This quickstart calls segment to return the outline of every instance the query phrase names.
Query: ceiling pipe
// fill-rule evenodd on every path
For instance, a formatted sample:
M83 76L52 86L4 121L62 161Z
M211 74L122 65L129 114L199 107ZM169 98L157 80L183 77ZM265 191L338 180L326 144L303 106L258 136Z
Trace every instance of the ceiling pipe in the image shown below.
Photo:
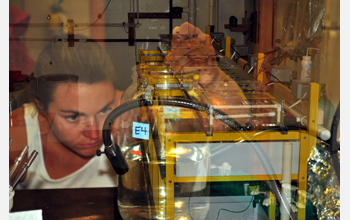
M196 0L188 0L189 16L189 23L190 23L195 26L196 26Z
M214 0L209 0L209 24L210 26L214 25L213 22L214 7Z

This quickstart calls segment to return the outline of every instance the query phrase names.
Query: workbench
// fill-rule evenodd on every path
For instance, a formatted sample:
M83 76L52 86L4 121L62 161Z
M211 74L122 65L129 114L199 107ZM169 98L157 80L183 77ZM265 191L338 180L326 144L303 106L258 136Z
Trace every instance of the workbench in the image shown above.
M117 188L88 188L66 189L51 189L29 190L15 190L14 203L11 212L27 211L34 210L42 210L42 214L43 220L68 219L82 220L93 219L105 220L118 219L122 219L117 208Z

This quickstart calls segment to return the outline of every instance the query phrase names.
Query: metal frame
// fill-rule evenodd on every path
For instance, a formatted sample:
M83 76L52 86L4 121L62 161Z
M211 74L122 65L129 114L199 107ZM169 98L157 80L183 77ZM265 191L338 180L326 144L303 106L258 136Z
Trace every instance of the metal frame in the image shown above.
M299 166L298 174L291 175L291 179L297 181L298 189L298 202L305 206L299 206L298 213L298 219L306 219L306 201L307 179L307 161L310 155L312 149L316 146L317 136L317 120L319 89L319 84L315 83L310 83L309 90L309 103L308 126L307 131L303 130L295 131L289 131L285 134L277 131L263 132L256 131L238 132L214 132L211 136L207 136L204 132L197 132L177 133L165 132L165 121L166 117L162 107L157 113L153 113L154 118L159 119L156 123L160 137L158 138L165 147L166 155L165 162L166 176L163 180L160 176L160 171L158 166L150 166L150 174L152 174L151 182L154 189L153 195L157 212L163 217L175 218L174 207L174 189L175 183L186 182L204 182L236 181L277 180L281 180L282 175L229 176L195 177L176 177L175 172L176 160L174 156L174 151L176 143L197 142L215 142L219 141L228 142L251 141L297 141L300 143ZM276 198L270 193L271 204L269 208L269 217L271 220L275 219L276 203ZM158 96L162 96L164 92L171 96L175 94L174 91L167 91L158 90L157 94L153 94L156 101ZM195 113L181 112L180 118L191 118L196 117ZM155 154L155 149L150 149L153 156L154 161L156 161ZM148 66L147 72L155 68L155 66ZM157 51L151 51L150 54L155 54ZM152 105L157 107L157 101ZM147 80L156 79L152 77ZM229 38L226 42L228 45ZM138 53L141 55L141 51Z
M245 181L281 180L282 175L275 175L271 176L267 175L241 176L222 176L200 177L177 177L175 174L176 159L174 156L174 151L176 143L197 142L215 142L219 141L236 142L243 141L242 136L242 132L214 132L212 136L208 136L204 133L191 132L187 133L165 133L161 140L165 141L166 151L166 176L164 180L159 179L159 169L155 166L152 172L154 176L152 184L156 184L155 189L161 188L165 188L166 196L159 194L156 197L155 201L158 201L157 210L169 218L175 218L174 207L174 189L175 183L196 182ZM302 130L298 131L290 131L286 134L277 131L260 133L255 131L249 132L243 132L245 137L244 141L300 141L299 170L298 174L292 174L292 180L297 180L298 186L298 200L305 205L298 208L298 219L306 219L306 200L307 178L307 161L311 151L316 145L317 118L318 96L318 83L310 83L310 96L309 127L307 131ZM271 203L269 210L269 217L271 220L275 219L276 203L276 198L270 192ZM157 117L163 119L157 122L159 128L163 128L163 133L165 128L160 126L165 122L165 117Z

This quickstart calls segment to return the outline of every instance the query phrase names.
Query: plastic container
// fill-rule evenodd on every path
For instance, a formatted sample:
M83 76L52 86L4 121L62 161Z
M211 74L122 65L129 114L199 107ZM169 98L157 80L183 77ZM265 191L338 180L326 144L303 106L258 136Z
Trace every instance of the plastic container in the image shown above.
M311 71L312 65L311 56L303 56L303 61L302 59L301 64L300 81L303 82L310 82L311 76Z
M195 181L187 183L175 183L171 181L168 166L175 166L179 176L188 174L189 173L204 176L208 176L210 171L210 151L204 143L199 147L190 144L183 148L178 144L169 152L170 142L165 138L164 134L168 128L184 130L190 122L187 123L183 120L174 116L187 109L170 106L139 107L133 109L126 105L127 111L115 120L116 124L121 126L119 132L114 139L117 141L129 167L128 173L122 175L118 175L118 209L123 219L153 220L160 219L179 219L189 214L188 206L179 206L173 203L168 197L176 198L195 193L196 195L208 197L210 192L209 186L207 182L199 181ZM191 207L191 214L194 219L204 219L209 209L209 200L195 207ZM134 123L140 124L148 129L140 129L139 131L147 130L147 137L137 136L134 127ZM135 95L128 93L124 98L131 101ZM140 90L136 97L143 96L145 91ZM173 214L167 212L170 210L174 210ZM163 121L163 116L168 119ZM176 158L176 160L168 159L170 158ZM195 126L191 122L190 126Z

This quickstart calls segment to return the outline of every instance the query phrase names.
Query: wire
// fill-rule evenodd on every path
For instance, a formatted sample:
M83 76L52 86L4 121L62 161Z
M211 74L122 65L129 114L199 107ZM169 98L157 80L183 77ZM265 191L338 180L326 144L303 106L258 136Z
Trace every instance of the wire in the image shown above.
M234 48L232 44L230 46L233 51L241 58L243 57L234 49Z
M133 41L134 45L134 51L135 63L138 63L138 58L137 49L136 34L136 27L134 30L134 37L133 35L134 39L134 43ZM133 2L133 14L135 14L135 0L131 1Z
M244 212L250 207L252 202L254 198L254 197L253 195L248 205L245 209L239 211L235 211L226 209L223 208L219 209L216 220L218 220L219 216L221 211L226 211L231 213L235 213L235 214ZM254 191L255 191L257 187L256 185Z
M102 13L98 14L98 16L96 20L91 24L87 27L83 29L78 30L80 29L77 30L79 31L83 31L89 28L94 25L95 25L96 22L101 19L108 7L111 1L112 0L109 0L109 1L106 6Z
M247 210L250 206L254 198L254 197L253 195L248 205L244 210L238 211L234 211L222 208L218 211L217 217L216 220L218 220L219 216L221 211L226 211L228 212L238 214L236 213L241 213Z
M258 76L262 73L264 68L263 67L265 61L263 61L263 63L261 67L259 68L256 76L256 81L258 78Z
M243 70L245 70L245 67L248 66L250 70L250 66L247 64L249 63L245 63L243 66Z
M245 209L239 211L235 211L226 209L223 208L219 209L216 220L218 220L219 216L221 211L225 211L233 213L240 213L244 212L250 207L252 202L254 198L254 197L253 195L248 205ZM190 201L191 197L189 197L188 203L188 207L189 215L191 220L194 220L191 213L190 205ZM257 187L256 185L254 191L255 191Z
M270 65L272 60L273 62L273 56L271 59L271 56L267 57L265 56L259 59L256 60L264 59L262 64L261 65L261 66L258 70L257 68L257 72L256 79L258 79L258 77L263 71L264 73L264 69L266 65L266 63L270 63ZM270 53L273 51L268 52ZM266 54L268 53L263 53ZM256 65L256 62L255 63Z
M277 80L278 82L283 84L283 83L279 78L275 76L271 73L269 72L265 72Z
M125 28L125 22L123 22L123 28L125 32L125 33L129 33Z

